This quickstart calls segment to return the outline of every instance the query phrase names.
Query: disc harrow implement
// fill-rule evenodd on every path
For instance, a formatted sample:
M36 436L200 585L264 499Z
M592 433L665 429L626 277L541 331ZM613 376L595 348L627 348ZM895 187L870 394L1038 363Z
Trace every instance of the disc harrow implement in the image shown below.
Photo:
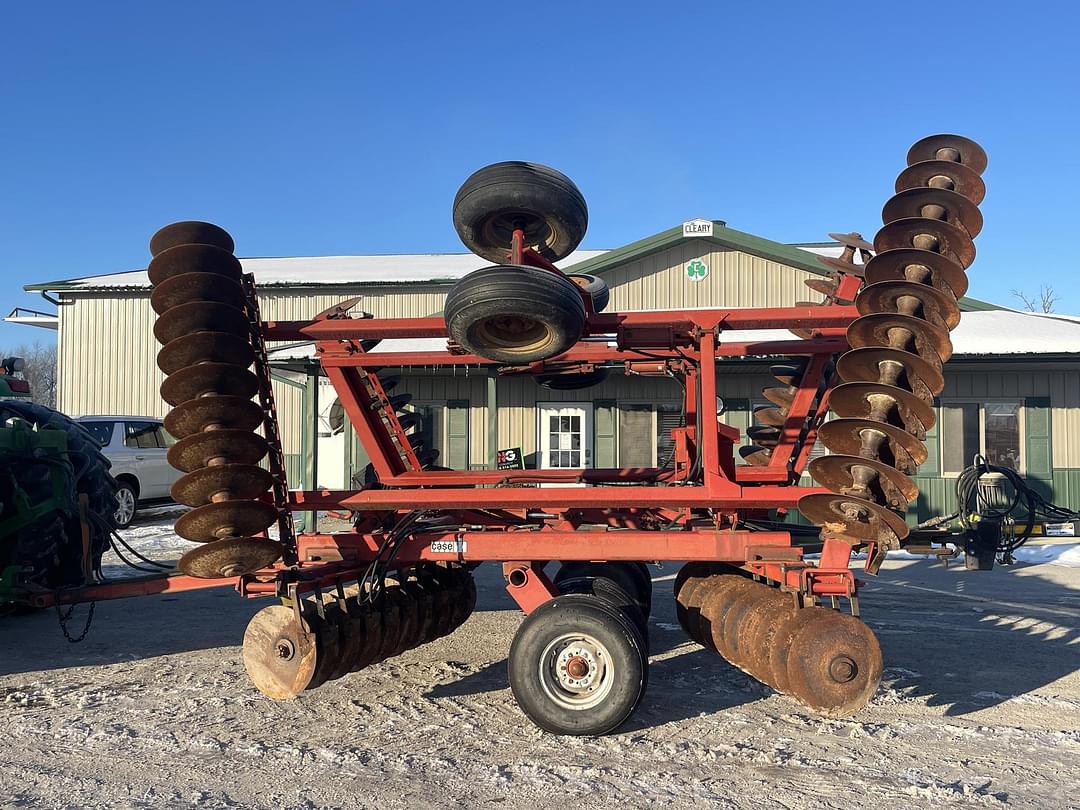
M250 399L259 389L259 378L249 370L255 357L240 263L232 253L234 240L223 230L206 222L179 222L161 229L151 239L152 260L147 271L153 285L151 304L158 316L153 331L161 346L157 364L168 375L161 386L161 397L173 407L164 422L178 442L168 452L169 463L186 474L174 484L171 494L176 501L195 508L177 521L176 532L187 540L206 544L185 553L177 565L182 572L200 578L235 577L264 569L281 557L281 545L264 534L278 518L278 509L264 498L273 483L271 473L258 465L270 450L265 439L253 431L263 422L263 410Z
M798 502L801 513L822 527L825 538L847 538L870 546L871 570L876 570L888 549L894 549L909 532L903 516L919 492L911 476L926 457L925 436L934 423L933 399L943 388L942 366L953 353L949 333L960 321L959 299L967 289L966 269L975 258L974 241L984 223L978 207L986 192L980 175L986 165L986 155L977 144L961 136L941 135L921 140L910 149L907 168L898 175L895 195L883 206L883 226L873 240L878 253L864 265L864 282L853 299L860 316L846 330L851 349L840 357L836 367L844 383L831 392L830 404L837 419L821 427L818 437L831 454L809 464L810 475L835 495L809 494Z

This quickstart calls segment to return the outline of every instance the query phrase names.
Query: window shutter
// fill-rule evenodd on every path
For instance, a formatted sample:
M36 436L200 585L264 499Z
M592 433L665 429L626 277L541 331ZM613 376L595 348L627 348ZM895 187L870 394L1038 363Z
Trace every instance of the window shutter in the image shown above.
M1024 399L1026 432L1026 442L1027 456L1024 466L1027 476L1048 480L1052 479L1051 432L1051 414L1049 397L1029 397Z
M599 468L612 468L617 466L617 406L615 401L607 400L599 400L594 403L595 465Z
M446 459L443 465L456 470L469 470L469 424L470 404L469 400L449 400L446 405L447 409Z
M935 417L934 424L927 431L925 441L928 452L927 460L918 468L918 475L925 477L941 477L941 447L939 429L941 418L940 402L935 398L933 405Z

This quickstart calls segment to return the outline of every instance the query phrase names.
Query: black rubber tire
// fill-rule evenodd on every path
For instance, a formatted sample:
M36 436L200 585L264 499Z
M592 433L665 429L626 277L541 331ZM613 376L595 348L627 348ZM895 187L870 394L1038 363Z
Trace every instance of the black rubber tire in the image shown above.
M589 294L592 300L593 310L598 313L604 311L610 300L610 291L606 281L595 275L580 273L568 273L567 277Z
M487 166L473 173L460 187L453 204L453 223L464 245L472 252L495 263L507 262L514 228L520 228L525 232L525 243L551 262L557 262L569 255L581 242L587 229L588 213L583 195L570 179L556 170L543 165L518 161L508 161Z
M550 358L563 353L580 339L586 322L584 305L577 287L564 276L537 268L500 265L476 271L457 281L447 297L443 313L450 337L469 352L496 361L511 364L525 364Z
M579 390L595 386L605 381L609 375L608 368L596 368L591 371L572 374L540 374L533 377L536 383L551 390Z
M649 643L648 617L643 613L636 598L625 590L618 582L606 576L580 576L560 580L558 584L559 591L563 594L585 594L604 599L621 610L633 621L646 645L647 652Z
M646 691L648 676L648 659L644 643L636 626L625 613L603 599L583 594L572 594L557 597L540 606L525 618L514 637L508 657L509 680L512 692L522 710L539 727L554 734L594 736L604 735L618 728L632 715ZM562 705L544 688L542 670L547 670L544 659L545 649L563 635L585 633L606 648L614 675L606 683L600 682L606 691L597 705L581 708Z
M117 508L113 515L113 521L117 529L125 529L129 527L138 513L138 494L133 485L125 481L119 481L117 487L115 496L118 502L123 496L123 491L129 492L132 499L132 510L130 515L125 520L121 517L119 508Z
M627 561L593 562L589 561L569 561L562 564L556 573L553 581L556 586L569 579L584 577L604 577L618 584L621 589L631 597L646 620L651 615L652 588L651 577L643 573L637 562Z
M101 451L101 445L82 425L58 411L35 403L16 400L0 400L0 423L15 417L36 427L62 430L66 432L69 465L51 473L66 476L71 500L69 514L51 513L42 516L6 548L0 548L0 569L16 558L32 568L25 576L36 584L52 588L83 585L83 527L79 518L78 499L85 494L89 529L89 569L96 570L110 543L110 534L115 528L114 522L116 481L109 472L110 464Z

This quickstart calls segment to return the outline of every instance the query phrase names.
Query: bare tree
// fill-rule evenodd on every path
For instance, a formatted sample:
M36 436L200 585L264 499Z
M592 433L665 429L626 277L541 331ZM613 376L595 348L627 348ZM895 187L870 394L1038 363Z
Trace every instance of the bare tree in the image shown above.
M1050 285L1041 285L1039 290L1038 297L1028 295L1021 289L1012 289L1011 294L1021 300L1025 309L1032 312L1051 313L1055 311L1055 305L1061 298Z
M3 357L21 357L26 361L23 375L30 385L32 399L37 403L51 407L56 407L57 389L57 357L55 345L36 342L32 344L23 344L9 351L0 352Z

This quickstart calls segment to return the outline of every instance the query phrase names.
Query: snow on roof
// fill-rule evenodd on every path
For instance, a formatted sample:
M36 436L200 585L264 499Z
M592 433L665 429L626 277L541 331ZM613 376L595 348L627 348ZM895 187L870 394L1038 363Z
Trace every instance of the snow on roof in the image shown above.
M1058 316L1008 310L964 311L959 325L951 333L954 356L990 356L1036 354L1080 354L1080 316ZM763 341L781 339L782 330L743 330L722 332L720 342Z
M457 279L475 270L492 265L490 261L470 253L454 254L412 254L262 258L239 258L244 271L254 273L259 287L317 284L353 284L374 283L387 284ZM146 269L55 282L65 289L145 289L150 287ZM577 250L563 261L566 267L602 255L607 250Z

